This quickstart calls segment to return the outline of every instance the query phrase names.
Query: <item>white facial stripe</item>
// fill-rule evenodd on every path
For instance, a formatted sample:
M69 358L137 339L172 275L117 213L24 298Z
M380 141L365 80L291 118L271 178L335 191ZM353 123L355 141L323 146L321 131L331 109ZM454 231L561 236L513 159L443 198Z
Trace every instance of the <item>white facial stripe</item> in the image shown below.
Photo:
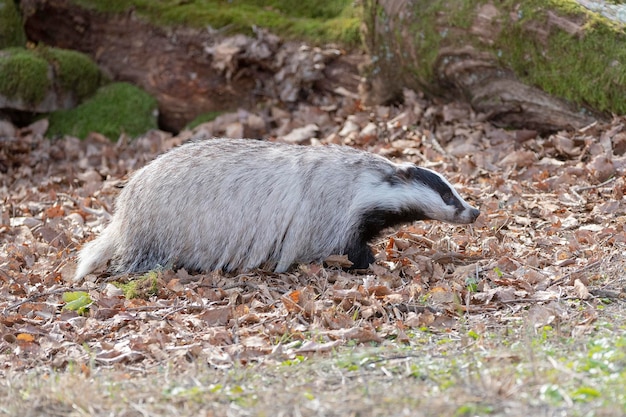
M361 211L368 208L381 208L396 211L406 208L415 208L434 220L453 221L455 209L453 206L446 205L439 194L431 188L416 182L409 182L400 184L392 185L387 182L381 182L377 176L371 176L369 179L361 178L366 183L359 186L360 192L356 195L352 205L355 211Z
M443 196L436 190L420 182L410 181L393 185L386 182L381 182L377 176L372 176L364 180L359 189L365 191L357 194L354 205L358 208L371 207L386 208L390 210L398 210L402 208L413 208L422 212L430 219L453 223L468 223L473 220L471 213L474 209L462 198L454 187L438 172L425 168L419 168L437 176L458 201L463 209L459 212L457 206L448 204L443 200ZM409 163L398 164L401 169L408 169L415 166Z

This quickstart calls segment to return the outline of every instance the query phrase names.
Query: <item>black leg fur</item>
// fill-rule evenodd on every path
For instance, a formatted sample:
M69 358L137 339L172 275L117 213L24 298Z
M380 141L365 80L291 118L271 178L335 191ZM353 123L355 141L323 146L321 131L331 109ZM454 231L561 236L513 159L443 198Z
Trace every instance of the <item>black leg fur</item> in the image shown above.
M360 242L351 248L347 251L348 259L354 264L348 269L367 269L372 262L374 264L375 258L369 246L364 242Z

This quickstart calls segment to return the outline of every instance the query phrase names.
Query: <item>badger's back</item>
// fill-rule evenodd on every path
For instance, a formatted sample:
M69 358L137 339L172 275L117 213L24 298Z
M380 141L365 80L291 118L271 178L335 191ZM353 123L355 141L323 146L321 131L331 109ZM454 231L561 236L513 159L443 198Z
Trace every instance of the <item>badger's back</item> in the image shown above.
M115 269L119 271L139 271L153 268L157 265L175 264L198 270L254 268L267 261L282 272L296 261L305 262L323 259L333 253L339 253L349 239L355 216L350 213L359 209L352 204L357 200L357 189L372 188L373 183L393 171L392 165L382 158L346 147L311 147L282 145L253 140L224 140L220 139L190 143L166 153L133 175L117 200L113 222L109 227L118 231L113 259Z

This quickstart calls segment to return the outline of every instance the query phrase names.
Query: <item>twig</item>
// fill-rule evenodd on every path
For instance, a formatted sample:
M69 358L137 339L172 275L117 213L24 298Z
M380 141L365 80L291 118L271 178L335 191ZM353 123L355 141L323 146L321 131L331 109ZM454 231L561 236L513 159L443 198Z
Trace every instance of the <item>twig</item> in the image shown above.
M167 312L164 317L171 314L181 311L185 310L190 311L201 311L205 310L209 308L208 306L200 305L176 306L142 306L138 307L126 308L125 311L130 312L137 312L152 311L165 310L170 309L171 311Z
M571 188L570 191L578 200L580 204L585 204L586 202L586 201L579 193L578 195L578 190L574 189L576 188Z
M550 288L556 285L558 285L570 278L573 274L577 274L586 270L589 269L593 268L599 265L599 264L603 261L600 260L593 262L582 267L576 270L571 272L556 280L549 286L546 288Z
M434 134L431 132L429 136L429 138L434 149L440 153L448 158L451 158L451 155L444 149L436 138Z
M367 360L364 364L373 364L390 361L395 360L404 360L414 358L419 358L423 357L423 355L415 354L407 354L405 355L397 355L375 359L371 359Z
M612 177L607 180L599 184L581 187L574 187L571 191L578 192L585 191L587 190L596 189L604 186L616 180L617 177Z

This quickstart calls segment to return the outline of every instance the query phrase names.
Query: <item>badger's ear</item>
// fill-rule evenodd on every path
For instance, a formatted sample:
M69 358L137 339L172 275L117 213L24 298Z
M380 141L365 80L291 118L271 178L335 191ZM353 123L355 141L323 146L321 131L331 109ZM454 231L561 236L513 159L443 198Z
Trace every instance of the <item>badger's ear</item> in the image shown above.
M396 179L403 182L408 182L415 179L418 175L419 169L416 165L408 163L404 164L398 166L396 170L395 175Z

